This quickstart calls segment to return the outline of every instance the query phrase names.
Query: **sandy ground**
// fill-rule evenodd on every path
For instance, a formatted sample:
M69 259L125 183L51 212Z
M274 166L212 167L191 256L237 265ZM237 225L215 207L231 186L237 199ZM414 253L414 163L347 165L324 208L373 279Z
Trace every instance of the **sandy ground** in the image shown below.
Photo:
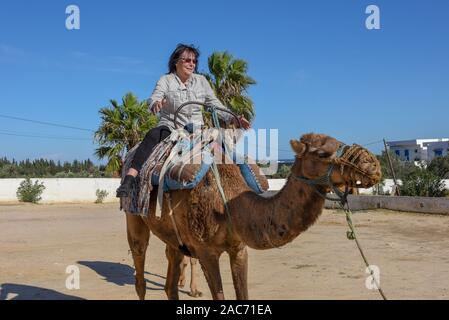
M67 204L63 205L0 205L0 299L135 299L132 256L128 253L124 214L118 210L118 204ZM378 291L366 289L365 284L367 273L354 241L347 240L345 219L342 213L334 211L325 211L316 224L294 241L282 248L265 251L249 250L249 293L251 299L379 299ZM356 212L353 218L357 228L359 237L370 263L379 267L381 286L389 299L449 299L449 216L428 215L385 211ZM146 263L147 299L167 299L163 290L167 265L164 252L165 245L157 238L152 235ZM235 298L227 254L221 257L221 265L225 296L229 299ZM65 287L68 265L76 265L80 271L80 289L70 290ZM205 293L200 299L211 299L202 271L198 269L199 289ZM180 299L191 299L185 287L180 293Z

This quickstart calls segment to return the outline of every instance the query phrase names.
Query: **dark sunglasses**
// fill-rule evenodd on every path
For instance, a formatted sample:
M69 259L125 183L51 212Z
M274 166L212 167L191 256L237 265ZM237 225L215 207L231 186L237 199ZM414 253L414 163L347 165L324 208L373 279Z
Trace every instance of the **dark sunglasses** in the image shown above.
M194 62L192 63L197 64L198 59L197 61L197 59L185 58L180 58L180 60L182 60L187 63L189 63Z

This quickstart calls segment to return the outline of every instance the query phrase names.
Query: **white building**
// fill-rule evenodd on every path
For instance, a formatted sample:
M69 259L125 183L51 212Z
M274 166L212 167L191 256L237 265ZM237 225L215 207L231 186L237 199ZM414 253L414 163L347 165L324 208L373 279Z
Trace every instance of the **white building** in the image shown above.
M392 151L403 161L430 161L436 157L441 156L445 156L449 154L449 138L443 138L439 139L417 139L413 140L393 141L388 141L387 144Z

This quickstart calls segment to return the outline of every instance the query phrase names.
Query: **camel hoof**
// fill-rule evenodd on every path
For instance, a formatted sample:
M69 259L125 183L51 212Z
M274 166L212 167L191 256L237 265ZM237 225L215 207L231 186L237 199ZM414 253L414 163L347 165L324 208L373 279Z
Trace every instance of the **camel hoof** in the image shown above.
M139 281L137 280L135 284L135 289L137 294L139 298L139 300L145 300L146 290L146 283L141 281Z
M189 292L188 295L195 298L202 297L203 293L200 291L196 290L193 292Z

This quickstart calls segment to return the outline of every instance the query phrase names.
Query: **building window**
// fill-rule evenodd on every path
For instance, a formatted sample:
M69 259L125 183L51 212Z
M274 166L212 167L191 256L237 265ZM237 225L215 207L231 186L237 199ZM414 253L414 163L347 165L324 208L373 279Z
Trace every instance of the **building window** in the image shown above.
M399 158L400 154L400 150L395 150L395 153Z
M409 150L404 150L404 154L406 161L409 161Z
M443 154L443 150L441 149L435 149L434 152L435 157L438 157L443 155L442 152Z
M415 149L414 152L417 153L418 153L418 149Z

